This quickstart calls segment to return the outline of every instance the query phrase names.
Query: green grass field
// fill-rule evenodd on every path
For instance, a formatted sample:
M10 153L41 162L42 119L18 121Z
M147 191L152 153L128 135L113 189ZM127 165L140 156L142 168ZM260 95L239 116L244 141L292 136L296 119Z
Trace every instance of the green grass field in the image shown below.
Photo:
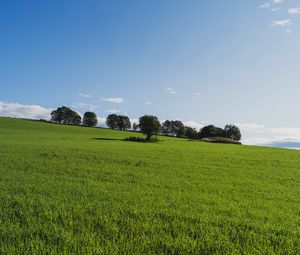
M133 133L99 129L56 125L34 121L0 118L0 254L300 254L300 151L233 145L212 144L173 138L161 138L161 142L148 144L122 141Z

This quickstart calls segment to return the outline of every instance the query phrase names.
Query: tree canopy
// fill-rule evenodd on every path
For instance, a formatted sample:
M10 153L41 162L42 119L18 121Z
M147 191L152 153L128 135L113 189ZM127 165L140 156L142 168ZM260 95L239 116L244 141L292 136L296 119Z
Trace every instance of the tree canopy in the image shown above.
M234 140L239 141L241 140L241 134L240 130L237 126L230 124L232 125L226 125L224 129L225 135L228 138L230 138Z
M187 127L189 126L185 127L185 136L190 139L196 139L198 138L198 134L197 130L191 127Z
M217 127L213 125L209 125L202 128L199 133L199 137L200 139L204 138L215 137L223 137L224 135L224 130L221 128Z
M81 123L81 116L76 112L72 110L68 107L64 106L62 106L51 112L51 121L59 124L76 125L80 125Z
M118 115L114 114L111 114L107 116L106 123L108 127L112 129L116 129L118 126Z
M83 125L85 126L94 127L96 126L98 122L96 114L93 112L86 112L83 117Z
M126 130L131 128L131 124L130 120L128 116L113 114L111 114L107 116L106 123L109 128L113 129Z
M123 131L131 128L131 124L130 120L128 116L119 115L118 117L117 115L117 125L118 129Z
M183 123L182 122L178 120L174 121L166 120L162 125L162 131L164 135L168 135L172 136L183 137L185 132L185 128Z
M237 126L233 125L226 125L224 129L217 127L216 127L213 125L209 125L202 128L199 133L199 137L200 139L207 138L216 137L220 137L229 138L236 141L240 141L241 139L241 134L240 130Z
M150 141L152 136L155 135L156 135L160 132L161 128L161 125L157 117L155 116L149 115L145 115L139 118L139 127L142 133L144 133L146 136L146 140L149 141Z

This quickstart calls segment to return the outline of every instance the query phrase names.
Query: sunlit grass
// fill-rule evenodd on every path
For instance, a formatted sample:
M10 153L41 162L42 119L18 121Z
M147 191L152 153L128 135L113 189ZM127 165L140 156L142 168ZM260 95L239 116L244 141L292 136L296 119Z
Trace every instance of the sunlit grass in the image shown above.
M55 254L59 253L92 254L272 254L300 254L300 151L243 146L211 144L174 138L160 138L161 142L144 144L122 140L133 133L90 128L64 126L23 120L0 118L0 254Z

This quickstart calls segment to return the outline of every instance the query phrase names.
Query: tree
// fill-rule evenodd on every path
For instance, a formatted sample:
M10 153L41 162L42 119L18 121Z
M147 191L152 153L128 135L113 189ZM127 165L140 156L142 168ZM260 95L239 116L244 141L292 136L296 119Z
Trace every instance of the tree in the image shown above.
M139 125L137 123L133 123L132 127L133 131L137 131L139 129Z
M200 139L204 138L215 137L224 137L224 130L222 128L216 127L213 125L209 125L202 128L199 133L199 137Z
M83 125L86 126L90 127L94 127L96 126L98 122L96 114L93 112L87 112L84 114L83 121Z
M186 126L185 129L185 136L190 139L197 139L198 137L198 132L194 128Z
M51 121L56 123L61 124L66 116L68 111L71 110L67 107L63 106L62 107L58 107L57 109L52 111L51 114Z
M179 120L173 121L166 120L162 125L162 133L165 135L175 136L179 137L183 137L184 135L184 124L180 121Z
M106 123L108 127L112 129L116 129L118 126L118 115L114 114L111 114L107 116Z
M177 120L175 121L170 122L172 123L172 132L173 132L175 136L179 137L183 137L184 135L184 125L181 121Z
M59 124L76 125L82 124L81 123L81 116L76 112L72 110L68 107L64 106L62 106L51 112L51 121Z
M70 114L70 117L68 119L66 124L73 125L80 125L81 123L81 116L79 115L80 114L74 111L73 110Z
M230 138L234 140L239 141L241 140L241 134L240 130L237 126L233 125L226 125L224 129L225 136L228 138Z
M123 131L127 129L130 129L131 127L131 123L128 116L123 116L119 115L118 117L117 115L117 125L118 129Z
M167 120L163 122L162 125L162 133L165 135L172 135L172 125L171 121Z
M139 122L140 131L146 135L146 141L150 141L152 136L155 135L156 135L160 132L161 128L161 125L157 117L155 116L147 115L143 115L145 116L140 117Z

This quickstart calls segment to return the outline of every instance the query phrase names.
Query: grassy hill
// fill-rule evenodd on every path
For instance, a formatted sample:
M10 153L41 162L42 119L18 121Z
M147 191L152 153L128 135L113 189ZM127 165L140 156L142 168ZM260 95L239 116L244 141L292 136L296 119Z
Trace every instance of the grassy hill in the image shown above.
M63 126L34 121L0 118L0 254L187 254L300 254L300 151L207 143L165 137L158 143L148 144L122 141L124 137L132 136L132 133L90 128Z

